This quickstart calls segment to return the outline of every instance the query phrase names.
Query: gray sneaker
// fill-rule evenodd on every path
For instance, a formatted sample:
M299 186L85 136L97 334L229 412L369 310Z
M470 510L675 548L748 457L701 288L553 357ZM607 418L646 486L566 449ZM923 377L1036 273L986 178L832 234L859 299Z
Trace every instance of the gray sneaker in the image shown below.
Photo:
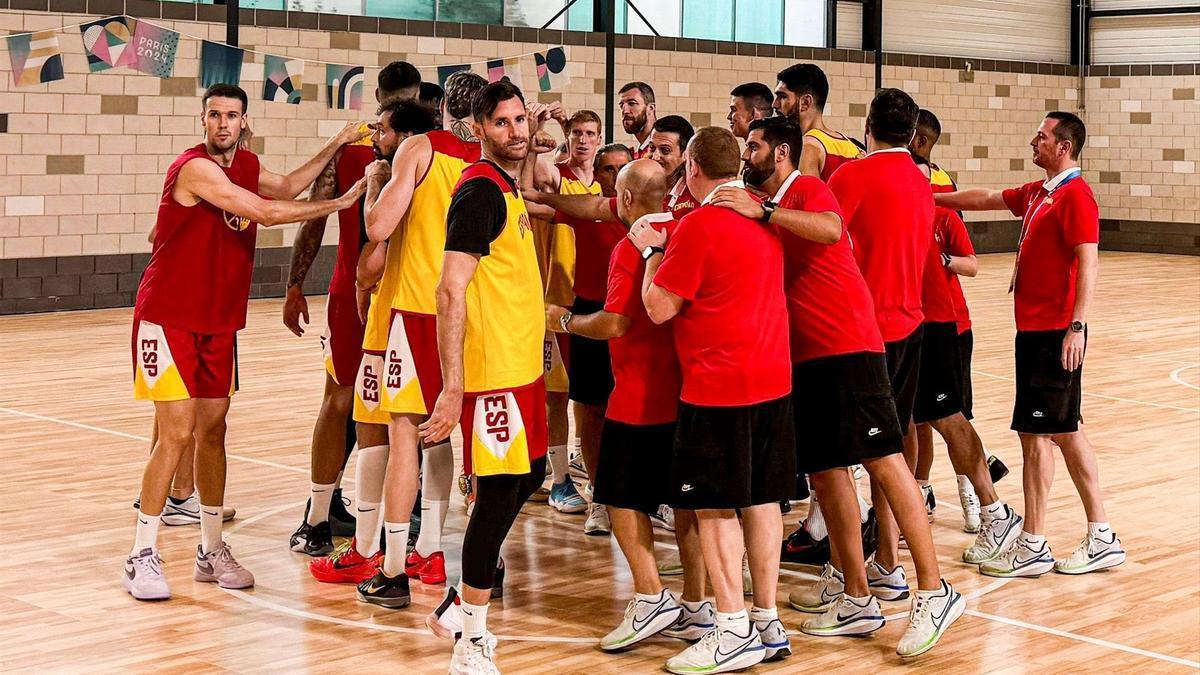
M130 556L126 559L122 579L122 585L128 593L138 600L164 600L169 599L171 595L162 567L162 559L153 548L143 548L139 553Z
M226 542L222 542L221 547L207 554L203 553L202 547L198 545L194 571L194 580L202 582L216 582L221 588L234 589L242 589L254 586L254 576L235 560L229 546Z
M169 526L178 526L195 525L200 523L200 505L198 496L194 493L182 502L176 503L169 497L165 503L161 516L162 523ZM237 510L233 507L222 506L222 519L224 523L234 519Z

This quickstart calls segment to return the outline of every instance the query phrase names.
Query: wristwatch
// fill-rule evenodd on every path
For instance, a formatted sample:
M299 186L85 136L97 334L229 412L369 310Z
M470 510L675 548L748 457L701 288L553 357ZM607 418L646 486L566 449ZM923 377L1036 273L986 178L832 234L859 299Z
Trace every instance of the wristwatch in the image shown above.
M1086 326L1085 322L1077 321L1072 321L1069 327L1071 332L1077 333L1081 333L1085 330Z
M760 205L763 211L763 215L759 219L764 222L769 222L772 214L778 206L777 204L770 200L764 200Z
M573 313L570 311L568 311L560 317L560 325L564 333L569 333L568 323L573 319Z
M948 268L952 261L952 257L944 251L941 255L941 259L943 266Z
M642 256L643 260L647 260L656 253L665 253L665 248L658 246L654 246L652 245L645 248L642 252Z

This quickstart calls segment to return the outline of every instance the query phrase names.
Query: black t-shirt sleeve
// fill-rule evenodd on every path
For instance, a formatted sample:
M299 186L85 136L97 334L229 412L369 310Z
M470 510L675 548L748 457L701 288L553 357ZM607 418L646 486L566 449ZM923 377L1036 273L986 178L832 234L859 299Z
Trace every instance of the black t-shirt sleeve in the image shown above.
M500 188L491 180L481 177L468 181L459 187L452 198L447 215L447 233L445 250L462 252L482 256L490 254L490 243L500 235L507 219L505 198Z

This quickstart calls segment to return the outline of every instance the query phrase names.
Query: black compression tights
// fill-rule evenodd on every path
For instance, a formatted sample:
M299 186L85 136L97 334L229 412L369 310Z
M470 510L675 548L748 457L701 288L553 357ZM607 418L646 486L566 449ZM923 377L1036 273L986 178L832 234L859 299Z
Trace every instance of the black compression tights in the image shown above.
M465 532L462 549L462 581L475 589L491 589L501 547L522 506L544 481L546 457L531 462L531 472L521 475L504 475L482 476L477 478L475 505Z

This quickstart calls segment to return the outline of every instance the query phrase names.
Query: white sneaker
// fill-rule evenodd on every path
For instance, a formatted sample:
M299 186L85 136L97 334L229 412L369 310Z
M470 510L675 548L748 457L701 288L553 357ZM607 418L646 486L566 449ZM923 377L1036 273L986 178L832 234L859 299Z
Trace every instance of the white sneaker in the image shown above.
M748 556L744 554L741 569L743 595L748 597L753 595L753 583L748 560Z
M764 662L783 660L791 655L790 642L786 630L778 618L764 621L752 621L752 625L758 633L765 650Z
M670 506L664 505L660 505L657 511L648 515L653 526L663 530L675 532L675 519L673 510Z
M898 565L890 572L877 563L873 561L868 563L866 568L870 593L881 600L887 601L902 600L909 596L908 585L903 567Z
M589 505L588 515L584 524L584 534L592 536L603 536L611 533L611 525L606 506L593 502Z
M1106 569L1120 565L1126 560L1126 554L1120 541L1112 530L1106 528L1096 533L1089 532L1076 550L1066 558L1055 562L1054 571L1063 574L1081 574Z
M569 514L577 514L586 511L589 503L579 493L573 480L568 476L561 483L552 485L549 494L548 503L560 513Z
M830 604L824 613L803 622L800 630L806 634L816 636L865 636L883 627L885 622L877 597L869 595L864 599L854 599L842 594L838 601Z
M1023 537L1019 537L1009 548L996 558L980 564L980 573L989 576L1011 578L1015 577L1036 578L1054 569L1056 564L1047 541L1043 540L1037 544L1032 544Z
M995 559L1015 541L1020 534L1023 520L1011 507L1006 505L1006 513L1003 517L990 520L986 518L982 519L981 527L974 544L963 552L962 561L972 564L978 564Z
M729 672L744 669L762 662L766 655L766 650L757 631L747 621L747 634L739 634L733 631L720 629L715 627L709 631L697 642L666 662L666 670L682 675L691 675L695 673L714 673Z
M690 641L696 641L715 628L715 610L710 602L705 601L701 605L700 609L693 612L681 603L682 613L676 623L661 633L665 636Z
M683 613L683 609L665 588L654 602L633 598L628 604L621 622L618 626L600 640L601 650L614 651L626 648L638 642L654 635L676 624Z
M144 548L135 555L130 555L125 561L121 584L130 595L139 600L165 600L171 597L169 587L162 569L162 559L153 548Z
M916 591L910 612L909 624L897 647L897 654L903 657L914 657L929 651L937 642L952 623L962 616L966 608L966 601L943 579L942 586L938 591Z
M981 525L981 509L977 495L967 476L957 475L959 497L964 519L963 531L969 533L979 533Z
M445 639L453 639L457 640L462 630L462 615L460 607L460 601L456 586L448 587L442 602L425 618L425 625L435 636Z
M578 446L576 445L569 450L569 459L568 470L569 476L573 477L581 481L589 481L589 476L588 472L583 462L582 453Z
M449 668L449 675L501 675L494 662L494 653L497 642L495 636L486 632L483 637L472 639L459 638L455 643L452 659Z
M926 507L928 521L931 523L935 521L936 501L932 485L921 485L922 497Z
M200 523L200 504L197 494L194 493L181 503L177 504L173 502L171 498L167 499L161 515L161 521L167 526L177 526L194 525ZM227 522L233 519L236 514L236 508L226 506L222 508L222 522Z
M820 614L836 603L844 591L844 576L831 565L826 563L819 580L812 586L794 589L789 595L789 604L795 609L802 612Z

